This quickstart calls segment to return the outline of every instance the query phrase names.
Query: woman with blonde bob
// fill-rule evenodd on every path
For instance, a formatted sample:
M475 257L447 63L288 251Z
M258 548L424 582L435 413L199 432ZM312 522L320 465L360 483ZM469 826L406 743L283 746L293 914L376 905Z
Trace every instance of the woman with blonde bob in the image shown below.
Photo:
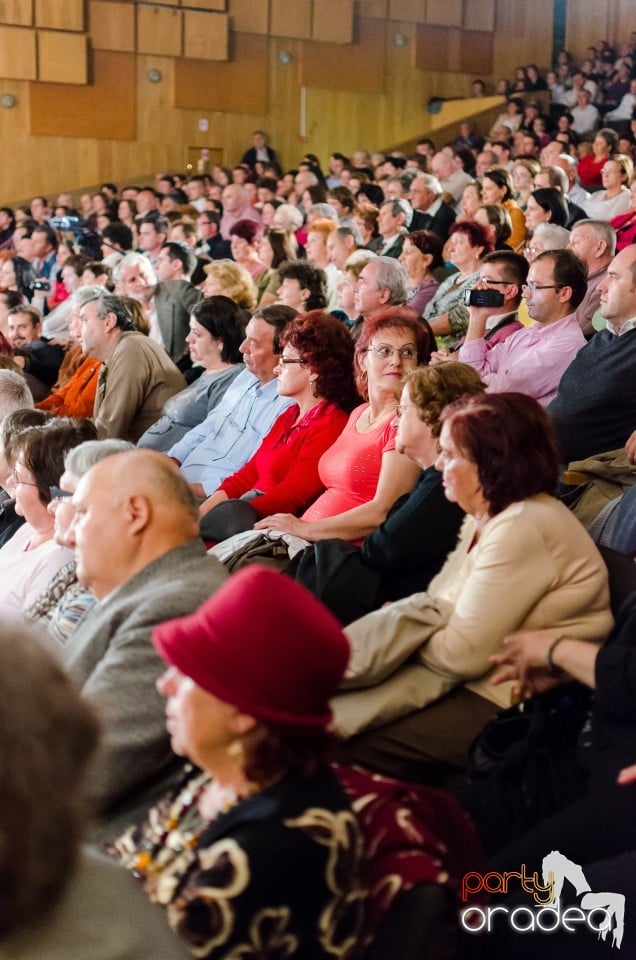
M239 264L229 259L219 259L207 264L204 268L206 279L203 285L203 292L205 297L218 296L225 296L232 300L239 306L249 311L254 311L257 300L256 289L252 278L247 270Z

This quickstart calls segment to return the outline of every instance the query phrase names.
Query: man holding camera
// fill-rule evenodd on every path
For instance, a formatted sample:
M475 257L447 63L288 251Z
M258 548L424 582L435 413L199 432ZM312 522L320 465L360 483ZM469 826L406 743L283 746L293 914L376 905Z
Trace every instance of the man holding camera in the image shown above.
M512 283L512 254L500 252L487 255L482 262L479 281L471 293L469 326L464 343L459 351L458 359L473 366L493 392L516 391L533 397L545 407L555 396L561 376L585 341L575 316L575 310L584 298L587 288L587 266L571 250L544 251L530 265L526 283ZM506 298L518 300L521 291L534 325L519 330L489 350L486 338L486 325L494 311L507 312ZM500 307L493 306L496 299Z

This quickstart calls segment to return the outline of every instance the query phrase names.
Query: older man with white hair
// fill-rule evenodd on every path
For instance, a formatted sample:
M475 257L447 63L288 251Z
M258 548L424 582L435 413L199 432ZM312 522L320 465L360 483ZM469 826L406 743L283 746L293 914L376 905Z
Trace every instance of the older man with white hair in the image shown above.
M410 232L423 229L428 229L437 235L444 243L448 239L450 226L454 223L456 216L454 209L444 201L442 187L438 178L430 174L420 173L412 181L410 189L410 199L413 209L413 216L410 226Z

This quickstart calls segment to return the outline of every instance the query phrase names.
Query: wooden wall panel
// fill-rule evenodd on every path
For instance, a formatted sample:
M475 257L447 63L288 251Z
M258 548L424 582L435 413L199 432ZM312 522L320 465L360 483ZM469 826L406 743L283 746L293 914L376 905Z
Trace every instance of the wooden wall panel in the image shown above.
M635 28L634 17L634 5L633 0L614 0L613 14L608 25L608 29L601 39L606 39L610 42L618 44L628 41L631 31Z
M183 53L186 58L217 60L223 61L228 60L229 18L226 14L190 11L186 10L184 14L184 42Z
M123 3L115 0L89 0L89 30L93 49L131 52L135 51L135 9L133 4L127 2Z
M484 75L492 74L493 67L493 35L488 32L463 30L459 32L459 45L458 62L463 72Z
M86 84L88 80L87 35L66 32L38 30L38 80L45 82L52 82L70 84Z
M356 90L362 93L384 94L386 78L385 25L380 21L369 19L359 21L357 42L345 50L334 45L306 41L302 43L299 73L299 84L309 87L342 90Z
M416 32L415 65L419 70L434 71L446 71L450 69L452 28L426 24L417 26Z
M599 39L608 39L612 42L614 30L612 13L614 4L604 3L592 3L587 0L578 0L577 3L568 3L566 21L566 47L578 56L584 53L585 48ZM632 3L632 20L634 8Z
M83 31L85 27L85 21L84 0L35 0L35 23L37 27L56 30Z
M269 0L231 0L229 11L233 31L245 33L268 34L269 30Z
M140 6L137 9L137 49L139 53L174 56L180 56L182 52L182 24L183 12L169 8Z
M300 39L311 38L311 0L271 0L270 31L273 36L295 38Z
M388 16L391 20L415 23L426 21L426 0L389 0L389 11Z
M356 42L346 47L310 38L312 8L319 8L324 0L229 0L224 4L234 32L230 34L230 63L194 60L161 52L181 41L181 31L172 26L156 34L150 17L141 23L140 47L155 52L131 54L137 10L160 11L163 23L180 24L187 13L215 16L207 7L184 0L166 0L146 4L125 0L85 0L94 48L101 45L129 51L117 57L113 51L94 50L97 89L89 99L77 97L93 88L6 80L2 87L17 97L16 109L0 111L0 138L12 145L11 159L3 168L2 202L110 180L121 184L152 176L156 170L183 170L188 149L222 149L225 163L232 166L250 144L252 129L267 129L284 165L294 166L308 149L325 159L333 149L409 147L419 136L430 134L443 142L449 136L446 118L429 116L424 108L430 96L467 97L473 76L460 61L462 43L461 24L489 31L482 19L492 16L493 0L354 0L353 36ZM494 75L486 76L487 82L512 73L516 64L535 61L543 66L552 48L552 0L495 0ZM447 28L444 56L414 65L417 28L424 23ZM23 77L25 68L35 70L35 59L7 42L0 27L0 73L13 61ZM622 19L611 25L620 38L629 34L634 0L606 0ZM294 31L267 37L270 9L276 6L277 22L295 20ZM34 7L30 0L0 0L0 20L3 12ZM300 125L300 79L318 84L306 87L305 126ZM350 77L337 80L351 89L322 86L347 67ZM161 69L164 78L158 85L147 82L146 73L152 67ZM114 57L108 84L99 57ZM282 48L292 53L292 63L281 65L276 56ZM396 48L391 40L398 31L407 37L407 46ZM570 5L586 11L594 0L571 0ZM198 131L200 118L208 119L209 132ZM36 32L19 29L22 44ZM485 112L481 132L490 125ZM598 33L614 39L608 28ZM115 104L114 117L105 109Z
M226 63L217 63L200 60L176 59L174 66L174 80L172 105L181 108L235 112L263 113L268 110L268 41L255 35L237 35L234 39L234 59Z
M553 0L534 0L531 4L524 0L497 0L496 11L494 43L494 80L503 77L512 77L516 66L533 62L547 69L550 65L552 46L553 16Z
M431 24L461 27L463 11L462 4L462 0L427 0L426 21Z
M364 17L382 19L386 19L388 15L388 0L358 0L359 16Z
M339 44L350 44L353 39L353 0L320 0L320 4L314 3L313 10L311 35L314 40Z
M0 0L0 24L27 26L32 26L34 22L33 0Z
M628 41L630 33L635 28L633 0L607 0L603 3L599 3L594 0L576 0L576 3L568 3L566 26L566 47L579 59L589 45L596 45L597 41L603 39L618 46L622 42Z
M87 137L94 138L97 130L103 138L132 140L135 136L135 115L136 89L134 56L101 51L93 51L93 83L89 86L77 86L65 84L36 82L29 85L29 133L41 136Z
M36 31L4 26L0 26L0 73L3 78L36 79Z
M483 31L493 31L495 27L495 0L463 0L463 12L462 25L464 29Z
M225 13L227 9L227 0L184 0L182 6L192 7L203 10L220 12Z

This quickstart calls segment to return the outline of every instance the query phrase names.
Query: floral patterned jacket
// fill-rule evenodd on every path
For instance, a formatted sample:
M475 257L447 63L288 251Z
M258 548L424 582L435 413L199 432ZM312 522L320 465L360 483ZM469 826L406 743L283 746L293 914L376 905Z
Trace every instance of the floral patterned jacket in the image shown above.
M195 801L209 781L207 774L192 770L176 794L151 809L148 819L141 827L132 827L117 840L111 852L142 881L151 900L166 906L169 924L180 934L195 957L221 960L351 960L356 955L362 926L365 894L359 878L362 844L357 822L335 774L329 768L310 778L291 776L260 793L243 800L211 822L202 819Z

